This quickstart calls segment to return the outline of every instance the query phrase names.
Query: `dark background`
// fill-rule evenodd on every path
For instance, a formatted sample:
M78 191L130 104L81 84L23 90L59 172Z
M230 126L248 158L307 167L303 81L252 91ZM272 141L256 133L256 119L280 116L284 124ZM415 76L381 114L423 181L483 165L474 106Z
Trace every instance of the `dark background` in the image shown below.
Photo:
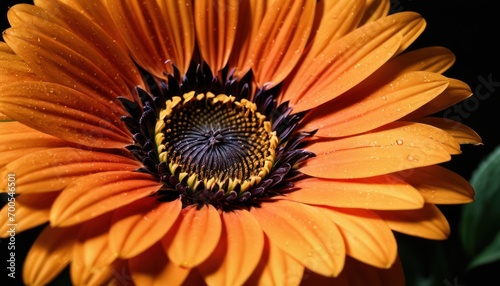
M500 109L500 74L498 53L500 49L498 42L499 32L498 10L493 6L494 0L467 1L439 0L432 1L416 0L392 0L391 12L412 11L420 13L427 20L427 29L409 49L436 45L447 47L455 53L457 60L453 67L447 71L444 75L465 81L477 95L444 112L439 115L444 116L458 120L477 131L483 140L484 146L463 146L463 154L454 157L446 166L468 179L479 164L496 146L500 145L499 125ZM490 277L495 284L500 280L494 270L500 270L500 263L496 263L463 274L460 268L452 267L443 273L440 285L485 285ZM457 244L457 225L461 210L461 206L450 206L441 208L449 220L452 228L452 233L448 242L440 242L449 252L453 252ZM437 243L405 237L398 237L402 244L403 249L406 245L412 245L416 249L424 252L420 257L425 257L425 253ZM7 29L6 15L7 9L16 3L28 1L1 0L0 9L0 30ZM429 261L428 265L418 265L413 269L405 269L409 273L413 271L428 272L433 270L428 268L433 264ZM18 235L18 243L30 241L27 235ZM2 255L0 259L1 273L4 269L3 261L6 256ZM403 260L411 260L410 254L402 255ZM4 281L5 275L1 275L0 281ZM5 246L0 243L0 247L4 250ZM484 83L490 81L489 87ZM410 274L409 278L414 276Z

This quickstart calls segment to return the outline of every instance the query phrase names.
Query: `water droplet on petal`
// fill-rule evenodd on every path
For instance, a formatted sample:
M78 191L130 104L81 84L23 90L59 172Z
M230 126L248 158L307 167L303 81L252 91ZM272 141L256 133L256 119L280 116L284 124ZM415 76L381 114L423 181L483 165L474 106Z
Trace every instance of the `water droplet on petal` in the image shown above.
M401 139L399 139L396 141L397 145L402 145L403 144L403 140Z
M412 161L417 161L417 159L411 155L408 155L407 158L407 160Z

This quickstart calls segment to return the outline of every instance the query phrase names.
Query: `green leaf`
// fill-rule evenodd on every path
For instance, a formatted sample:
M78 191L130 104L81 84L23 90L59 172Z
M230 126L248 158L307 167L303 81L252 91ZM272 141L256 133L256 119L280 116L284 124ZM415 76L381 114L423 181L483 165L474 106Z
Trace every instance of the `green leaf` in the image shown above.
M500 232L498 232L492 243L487 246L481 253L477 254L469 264L467 268L470 269L474 268L478 266L488 264L498 260L500 260Z
M460 224L460 234L463 246L466 252L472 259L468 268L476 267L500 259L500 227L500 145L484 160L474 172L470 181L476 192L475 202L464 206Z

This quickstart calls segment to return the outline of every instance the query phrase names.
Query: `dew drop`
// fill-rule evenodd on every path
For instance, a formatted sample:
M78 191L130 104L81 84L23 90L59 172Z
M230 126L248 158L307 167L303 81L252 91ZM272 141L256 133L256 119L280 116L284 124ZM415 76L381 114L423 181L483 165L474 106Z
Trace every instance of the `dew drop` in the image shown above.
M408 155L407 158L407 160L412 161L416 161L418 160L411 155Z
M403 144L403 140L401 139L399 139L396 141L397 145L402 145Z

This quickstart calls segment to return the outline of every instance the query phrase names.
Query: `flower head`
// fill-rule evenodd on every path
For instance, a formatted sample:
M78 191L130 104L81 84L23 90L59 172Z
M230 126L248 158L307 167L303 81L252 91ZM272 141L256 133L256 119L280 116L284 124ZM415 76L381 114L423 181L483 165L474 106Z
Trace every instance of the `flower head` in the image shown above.
M277 285L319 282L367 285L359 276L361 272L385 285L404 283L393 231L433 239L446 239L450 226L435 204L459 204L473 201L474 191L464 179L439 165L460 152L460 143L481 143L478 135L462 123L429 116L472 95L466 83L441 75L454 63L453 53L439 46L404 52L425 28L425 21L416 13L406 12L388 15L389 1L243 0L174 1L158 0L134 1L108 0L49 0L13 6L7 16L12 27L4 32L0 50L0 145L2 177L15 173L17 189L18 232L41 225L46 225L29 252L22 274L25 284L46 284L69 264L73 284L102 284L126 277L140 285L205 283L211 285Z

